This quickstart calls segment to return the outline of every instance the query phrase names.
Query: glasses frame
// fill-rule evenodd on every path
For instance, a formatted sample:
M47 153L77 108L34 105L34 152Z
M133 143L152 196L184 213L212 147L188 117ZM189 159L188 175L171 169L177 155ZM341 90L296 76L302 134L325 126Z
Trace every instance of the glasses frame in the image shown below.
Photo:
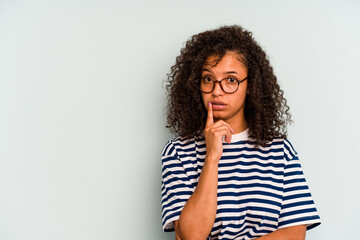
M210 92L214 91L216 83L218 82L222 91L228 94L230 94L234 93L238 90L240 83L241 83L246 80L247 80L248 77L246 77L242 80L237 80L239 79L234 78L238 83L236 90L232 92L228 92L224 90L221 83L222 81L230 78L231 77L226 77L226 78L219 80L212 80L213 84L213 87L211 91L203 91L201 88L201 82L202 78L200 78L200 91L204 93L212 93Z

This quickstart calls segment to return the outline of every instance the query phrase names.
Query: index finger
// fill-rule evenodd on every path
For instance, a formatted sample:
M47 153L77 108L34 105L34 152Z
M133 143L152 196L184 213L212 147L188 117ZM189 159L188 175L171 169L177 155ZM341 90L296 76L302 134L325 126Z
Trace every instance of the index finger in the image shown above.
M208 103L208 114L207 118L206 127L208 127L214 123L213 116L212 104L209 102Z

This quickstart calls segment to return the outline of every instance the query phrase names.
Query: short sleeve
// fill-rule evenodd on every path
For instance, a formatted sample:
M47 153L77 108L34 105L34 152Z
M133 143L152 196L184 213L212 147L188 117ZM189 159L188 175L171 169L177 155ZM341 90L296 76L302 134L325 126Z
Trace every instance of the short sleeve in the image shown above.
M179 219L181 212L187 201L193 193L193 187L186 173L182 163L177 153L173 142L169 141L165 146L162 152L161 161L162 159L162 173L161 196L162 218L162 226L164 231L167 232L174 231L173 222Z
M321 221L307 183L297 153L289 141L285 139L284 144L285 170L284 168L284 190L282 204L279 219L278 229L305 224L309 230L319 225Z

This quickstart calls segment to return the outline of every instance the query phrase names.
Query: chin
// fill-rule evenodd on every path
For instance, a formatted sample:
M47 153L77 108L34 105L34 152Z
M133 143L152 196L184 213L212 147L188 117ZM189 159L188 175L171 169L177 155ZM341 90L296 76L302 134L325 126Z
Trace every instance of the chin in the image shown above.
M227 113L226 115L225 113L218 111L220 112L214 112L213 114L214 118L220 120L224 120L224 122L227 118L228 119Z

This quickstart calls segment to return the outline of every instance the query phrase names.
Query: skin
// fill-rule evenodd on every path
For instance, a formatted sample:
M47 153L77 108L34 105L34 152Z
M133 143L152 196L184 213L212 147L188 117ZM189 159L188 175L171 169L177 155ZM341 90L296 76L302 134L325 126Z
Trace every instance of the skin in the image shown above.
M208 111L208 115L206 125L204 132L207 151L203 168L199 178L198 184L194 192L188 200L183 209L178 220L174 222L175 231L177 240L198 239L206 239L210 232L215 221L217 206L218 164L223 152L222 138L225 137L225 141L231 143L231 135L246 130L247 124L244 113L245 101L247 90L247 80L240 84L238 89L235 93L229 94L224 92L217 82L214 89L211 93L202 93L203 102ZM214 64L217 60L217 56L210 56L206 61L203 67L202 75L209 75L218 80L228 77L234 77L240 80L244 79L247 75L247 69L239 60L239 55L233 52L227 52L221 60L214 66ZM304 225L280 229L259 238L259 240L270 240L274 239L279 240L301 240L305 239L306 226ZM215 103L220 101L225 104L220 107Z
M214 121L222 120L231 126L235 131L237 133L244 131L247 127L247 123L245 119L244 111L247 86L247 80L246 80L239 84L238 90L231 94L223 92L219 83L215 83L215 89L210 93L202 93L203 102L206 108L208 108L208 103L214 101L220 101L226 104L225 108L221 110L214 109L213 113ZM202 77L208 75L219 80L228 77L233 77L239 80L244 79L247 75L247 69L239 59L239 55L233 52L229 52L214 66L219 57L216 56L210 56L206 61L203 67Z

